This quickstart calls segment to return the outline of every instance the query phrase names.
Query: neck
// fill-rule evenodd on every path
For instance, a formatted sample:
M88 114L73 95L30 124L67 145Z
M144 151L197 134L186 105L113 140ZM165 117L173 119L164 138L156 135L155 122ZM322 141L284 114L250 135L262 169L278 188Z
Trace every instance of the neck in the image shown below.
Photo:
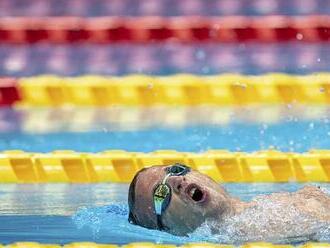
M240 213L247 208L251 206L251 203L249 202L245 202L240 200L240 199L233 197L231 199L231 215L234 215Z
M247 208L251 206L251 203L242 201L240 199L227 195L226 199L222 204L221 210L218 216L218 219L222 221L235 215L240 213L246 209Z
M246 202L242 201L238 198L232 196L220 185L219 189L218 187L218 192L217 197L215 197L216 201L218 202L214 204L217 205L216 210L216 211L213 216L220 222L235 215L240 213L251 205L251 203Z

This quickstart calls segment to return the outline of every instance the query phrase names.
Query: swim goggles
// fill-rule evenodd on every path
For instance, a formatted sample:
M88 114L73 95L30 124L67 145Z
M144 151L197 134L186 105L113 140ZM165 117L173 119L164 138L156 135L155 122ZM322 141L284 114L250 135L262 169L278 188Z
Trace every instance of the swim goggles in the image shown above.
M187 174L190 170L190 168L182 164L176 163L175 164L166 168L166 175L160 184L156 186L153 195L154 206L157 218L157 224L158 230L164 230L165 228L162 222L161 217L163 212L165 211L169 204L171 199L171 190L170 186L166 183L167 179L171 176L182 176Z

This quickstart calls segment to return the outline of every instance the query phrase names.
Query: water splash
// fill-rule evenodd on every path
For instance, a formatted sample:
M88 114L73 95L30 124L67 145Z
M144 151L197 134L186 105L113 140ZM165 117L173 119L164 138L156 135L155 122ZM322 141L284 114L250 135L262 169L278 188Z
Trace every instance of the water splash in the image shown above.
M321 221L307 215L302 214L293 204L290 204L286 201L280 201L262 197L257 197L252 201L256 204L241 213L230 218L221 223L210 222L205 224L196 230L195 234L212 237L212 241L223 243L241 244L245 242L262 241L266 241L274 243L288 243L295 244L310 241L330 242L330 222ZM214 234L215 229L219 234Z
M147 229L139 226L130 224L127 219L128 215L128 208L126 204L115 204L103 207L85 208L81 208L72 218L78 229L87 228L92 231L94 240L96 242L106 236L114 236L117 240L119 236L124 242L133 242L142 241L158 243L168 243L183 244L189 242L208 241L201 236L178 237L161 231Z
M146 241L149 242L183 244L189 242L207 242L218 243L239 244L251 241L267 241L275 243L291 243L295 244L312 240L316 240L326 242L330 242L330 224L317 221L302 215L295 208L282 204L256 197L257 206L229 219L222 223L206 222L202 226L186 237L179 237L163 232L148 229L128 223L127 219L128 213L128 209L126 204L114 204L106 207L82 208L72 217L74 222L79 229L88 228L92 231L95 243L104 236L110 236L119 237L126 242Z

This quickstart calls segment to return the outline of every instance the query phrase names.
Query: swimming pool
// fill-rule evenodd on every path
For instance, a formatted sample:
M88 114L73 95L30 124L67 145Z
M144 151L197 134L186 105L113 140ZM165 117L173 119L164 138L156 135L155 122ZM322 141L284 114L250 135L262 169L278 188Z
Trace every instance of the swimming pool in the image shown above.
M211 227L205 225L186 237L177 237L169 234L132 225L127 222L127 198L128 184L112 182L129 181L137 169L156 161L165 163L174 159L159 159L160 153L145 154L159 150L174 150L194 154L180 153L183 161L222 181L240 181L223 184L230 193L247 201L258 195L282 191L294 192L306 184L291 181L309 181L330 193L330 84L327 76L318 79L286 76L292 74L303 75L330 71L329 25L330 1L326 0L267 0L217 0L213 1L193 0L178 1L172 0L37 0L0 0L0 104L11 107L0 107L0 245L26 241L65 244L72 242L90 242L120 244L143 241L178 245L199 242L240 244L245 238L227 234L211 235ZM153 99L158 98L151 75L167 76L178 73L196 74L202 77L225 73L239 73L247 75L256 75L271 73L287 73L281 76L259 77L266 82L276 80L276 86L257 88L252 76L252 85L233 80L227 88L212 89L216 92L228 91L233 100L231 106L206 106L202 100L198 106L189 106L193 101L184 106L160 106L152 104L148 107L112 105L124 102L106 101L110 107L84 107L72 103L90 104L88 96L114 99L122 94L102 94L110 80L101 80L103 85L95 90L96 77L87 79L88 89L78 87L73 94L66 86L74 81L84 85L85 75L122 76L142 74ZM111 157L120 151L109 152L102 164L97 162L102 151L120 149L132 152L115 165ZM24 77L31 77L30 93L47 92L34 95L45 101L24 101ZM330 242L330 227L324 225L316 240L315 248L327 246L319 242ZM199 87L195 87L195 95L185 88L183 98L199 98L206 89L204 81L199 79ZM249 105L257 94L262 99L277 98L282 105ZM272 240L272 242L299 245L310 239L303 237L298 240ZM7 248L42 248L39 244L22 244ZM52 76L46 77L39 81L37 75L58 75L56 88L52 83ZM139 76L133 80L126 77L123 82L134 81L134 91L140 86ZM269 248L271 244L258 243L244 248ZM91 248L96 246L78 244L64 248ZM228 166L221 150L231 151ZM172 95L170 87L180 85L182 77L166 88ZM241 183L250 181L283 182L288 183ZM209 150L218 150L221 159L212 153L202 153ZM295 103L311 103L324 103L325 105L300 105ZM311 150L318 149L316 153L293 154ZM76 81L67 76L83 76ZM75 93L84 99L76 102ZM188 86L193 86L194 80L190 77ZM269 150L263 153L249 153L262 150ZM7 180L18 184L3 184ZM34 86L41 82L43 89ZM140 90L137 95L144 100ZM229 79L221 79L220 85ZM64 150L76 150L75 154ZM143 156L148 158L142 163Z
M201 152L210 149L228 149L234 151L253 151L274 148L284 151L302 152L311 149L327 149L330 144L329 138L330 132L328 108L323 106L264 106L216 108L212 107L178 108L165 107L161 108L135 108L119 107L104 109L95 108L63 109L44 109L40 108L18 109L1 109L1 114L0 150L21 149L27 151L45 152L68 149L87 152L96 152L112 149L124 149L130 151L148 152L158 149L175 149L179 151ZM1 184L0 189L0 242L7 244L19 241L35 241L45 243L62 243L88 241L103 243L125 244L130 242L145 241L160 243L180 244L205 241L218 243L228 242L228 237L211 235L207 228L199 230L187 237L182 238L157 231L146 229L129 224L127 220L127 196L128 184ZM228 183L224 186L230 193L245 200L249 200L259 194L283 191L294 191L305 185L298 183L251 183L247 184L237 183ZM329 242L330 236L326 230L320 237L320 241ZM329 183L313 183L330 192ZM222 118L227 114L229 119L218 119L219 113ZM282 239L283 244L289 242ZM176 120L178 113L181 118ZM130 121L124 116L129 115ZM103 120L97 116L104 116ZM273 119L269 118L272 112Z
M162 232L147 229L129 224L127 220L127 184L88 184L84 185L54 184L37 185L29 184L2 184L0 192L0 238L3 244L7 244L19 241L34 241L44 243L56 243L65 244L71 242L80 242L84 241L102 243L124 244L132 242L142 242L142 241L173 244L183 244L189 242L205 242L222 243L228 241L224 236L214 236L205 228L194 233L187 237L178 237ZM225 184L226 190L244 200L248 200L259 194L283 191L294 191L301 188L303 184L290 183L276 184L263 183L253 184L232 184ZM320 241L330 242L330 234L327 230L320 237ZM330 193L330 184L313 184L320 186Z

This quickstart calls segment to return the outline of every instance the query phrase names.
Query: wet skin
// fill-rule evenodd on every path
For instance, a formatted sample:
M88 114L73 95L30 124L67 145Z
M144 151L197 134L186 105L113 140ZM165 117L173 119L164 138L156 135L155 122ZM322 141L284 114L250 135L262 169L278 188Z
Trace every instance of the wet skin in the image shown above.
M317 221L330 224L330 197L325 193L316 187L308 186L294 193L277 193L269 195L262 195L258 197L250 202L244 202L229 195L224 188L207 176L196 171L192 171L183 176L172 176L168 178L167 183L171 188L172 192L171 200L168 206L162 215L162 220L167 232L177 235L185 235L193 231L207 221L218 224L213 226L213 232L224 230L229 226L238 230L240 234L245 235L247 240L258 240L258 237L270 240L274 236L282 237L294 235L285 233L281 230L287 229L288 225L293 225L292 230L298 230L298 226L308 233L314 234L315 230L309 230L309 221ZM135 203L133 212L135 216L142 225L149 228L157 229L156 215L154 211L153 198L153 193L156 186L162 181L166 174L166 166L154 166L140 173L136 181L135 194ZM260 225L254 225L258 220L254 220L253 211L257 211L263 221ZM293 211L292 220L288 219L288 213ZM262 237L255 234L261 232L265 233ZM273 202L273 205L266 206L268 202ZM297 216L303 216L301 222Z

